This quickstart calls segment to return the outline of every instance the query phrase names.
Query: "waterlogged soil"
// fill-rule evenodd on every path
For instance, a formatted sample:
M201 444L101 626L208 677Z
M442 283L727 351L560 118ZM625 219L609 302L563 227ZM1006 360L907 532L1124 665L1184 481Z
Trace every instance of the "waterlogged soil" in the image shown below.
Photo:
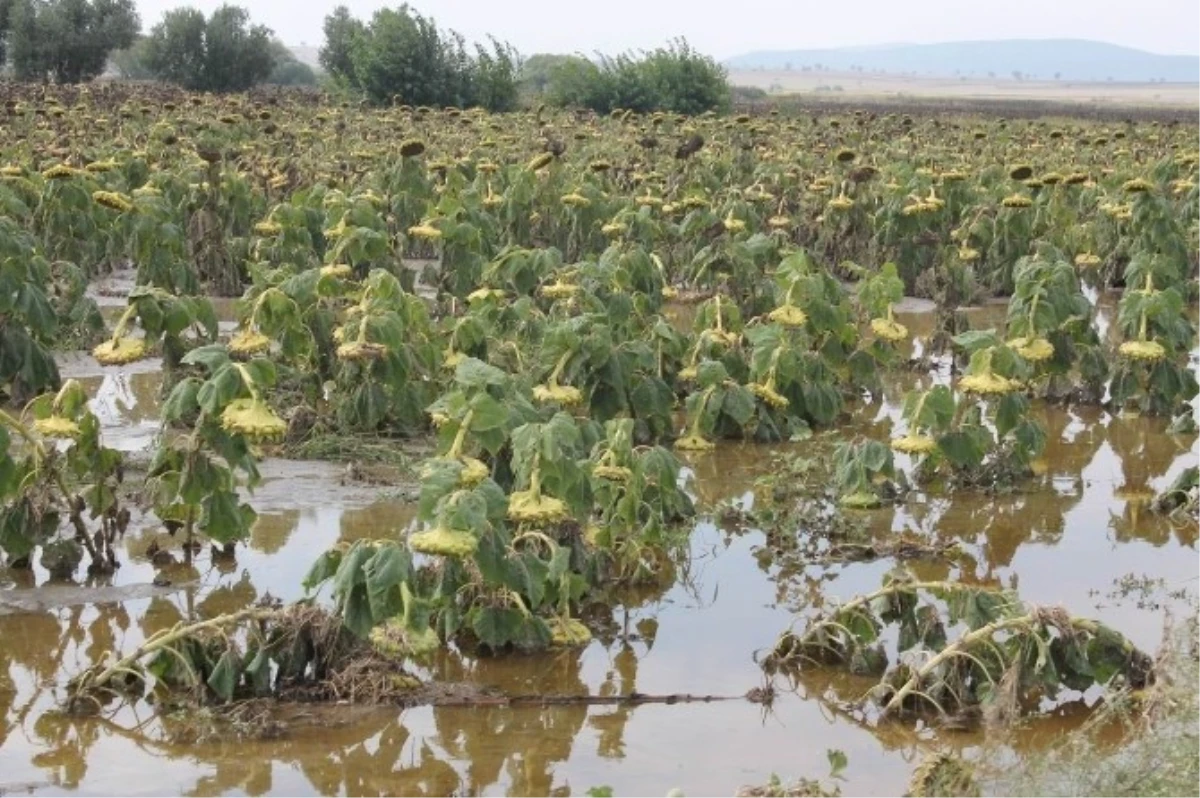
M899 794L922 753L947 746L977 757L986 741L977 733L871 725L855 707L871 682L815 669L780 693L769 711L749 701L603 706L576 704L395 709L336 706L278 707L268 733L249 740L196 733L196 721L157 716L149 705L126 707L96 718L70 718L57 712L68 679L110 651L127 651L160 628L238 610L269 596L287 601L302 596L300 582L317 554L338 541L395 536L412 522L415 508L397 490L348 480L343 465L268 459L252 502L261 514L248 543L229 558L203 551L187 563L177 542L140 514L123 543L123 565L112 579L53 584L44 572L0 571L0 794L465 794L568 795L609 784L617 794L730 794L742 785L828 773L827 749L841 749L848 757L846 794ZM1116 417L1098 408L1038 408L1050 440L1043 475L1007 495L912 493L902 505L865 513L867 538L882 544L901 535L930 544L958 543L958 558L908 563L923 579L958 579L1019 588L1024 599L1101 618L1150 651L1160 640L1164 606L1191 611L1173 592L1197 588L1196 524L1178 526L1123 498L1126 486L1162 490L1200 454L1195 436L1170 437L1162 420ZM477 659L446 651L417 671L424 678L496 689L510 695L744 694L764 681L755 660L805 607L875 589L893 559L831 565L805 562L755 529L742 530L714 511L698 520L690 538L690 558L658 588L627 595L613 613L589 613L596 639L584 649ZM911 375L856 412L851 425L808 441L770 446L731 444L686 460L693 490L705 506L731 501L752 507L756 480L777 470L778 457L811 457L828 442L856 435L889 438L904 390L928 378ZM159 377L152 366L102 370L83 356L63 361L64 375L84 379L110 446L143 452L156 435ZM1004 740L1018 754L1037 750L1086 719L1096 695L1077 696ZM932 321L919 305L900 317L918 336L932 333Z

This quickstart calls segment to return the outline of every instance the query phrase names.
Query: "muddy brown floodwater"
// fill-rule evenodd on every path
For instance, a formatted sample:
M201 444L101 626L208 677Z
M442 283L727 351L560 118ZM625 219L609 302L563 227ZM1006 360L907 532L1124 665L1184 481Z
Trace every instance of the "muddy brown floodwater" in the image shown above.
M870 726L851 707L870 683L815 669L778 697L771 712L743 701L668 705L374 708L305 706L288 709L283 735L273 740L171 744L172 722L140 704L97 718L70 718L56 712L67 680L109 651L128 651L159 628L241 609L264 597L299 598L301 580L318 553L337 541L394 535L411 522L414 509L377 488L341 484L342 468L328 464L269 460L264 465L265 482L252 497L261 517L236 559L152 564L146 556L152 542L169 549L172 541L142 517L124 541L124 564L110 581L52 585L45 574L0 570L0 794L476 794L567 795L608 784L619 794L730 794L743 784L826 774L828 748L848 755L847 794L899 794L918 758L931 747L950 745L972 755L985 743L978 735ZM1196 437L1170 437L1162 420L1115 417L1098 408L1039 408L1049 436L1045 474L1009 496L913 494L904 505L867 513L871 533L879 539L904 532L927 541L957 541L966 554L953 563L915 563L919 575L1018 586L1024 599L1101 617L1146 650L1155 648L1162 630L1162 590L1155 605L1117 592L1116 581L1133 576L1164 580L1167 590L1196 589L1196 524L1179 527L1120 497L1122 486L1164 487L1198 457ZM421 672L426 677L494 686L508 693L740 695L763 682L752 654L769 646L808 601L848 597L877 587L892 561L825 566L788 562L766 547L761 532L728 530L702 517L691 534L691 556L671 587L630 596L586 649L480 659L444 652ZM63 373L85 381L109 444L131 452L146 450L156 434L159 377L152 365L102 370L88 357L65 358ZM687 460L695 492L705 501L752 500L751 487L779 455L804 454L814 443L767 446L732 444ZM1039 748L1086 717L1090 695L1077 697L1006 741L1017 754ZM879 402L859 407L852 424L836 435L890 436L904 390L940 376L902 379ZM928 315L900 314L915 334L929 334Z

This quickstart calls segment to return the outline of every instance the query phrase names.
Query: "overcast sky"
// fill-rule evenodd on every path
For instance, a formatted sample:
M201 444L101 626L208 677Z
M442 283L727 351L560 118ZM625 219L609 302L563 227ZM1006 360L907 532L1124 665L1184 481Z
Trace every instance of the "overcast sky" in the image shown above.
M1192 0L1008 0L987 3L974 0L730 0L723 2L680 0L417 0L409 5L473 41L491 34L512 44L524 55L542 52L617 52L660 45L673 36L685 36L694 47L719 59L757 50L813 48L1007 38L1075 38L1100 40L1160 53L1200 53L1200 1ZM334 0L231 0L250 9L254 21L268 25L288 45L321 45L323 18L339 3ZM137 0L144 27L148 30L166 10L188 4L208 12L222 4L222 0ZM344 0L355 15L366 20L376 8L402 4L383 0Z

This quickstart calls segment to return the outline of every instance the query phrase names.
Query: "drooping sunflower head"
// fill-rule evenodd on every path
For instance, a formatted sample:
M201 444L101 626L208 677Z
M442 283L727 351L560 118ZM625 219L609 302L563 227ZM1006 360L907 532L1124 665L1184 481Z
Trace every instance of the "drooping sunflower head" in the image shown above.
M582 208L587 207L591 204L591 200L577 191L573 191L561 197L561 202L565 205L571 207Z
M1163 360L1166 355L1166 351L1162 344L1151 340L1135 340L1122 343L1118 350L1121 355L1131 360L1142 361L1149 363Z
M408 539L409 546L414 551L425 554L461 559L469 557L477 550L479 541L471 532L450 529L444 526L438 526L432 529L415 532Z
M1038 363L1043 362L1053 357L1055 349L1052 343L1044 338L1030 338L1022 337L1010 341L1006 344L1015 351L1023 358L1032 363Z
M1031 207L1033 203L1029 197L1021 194L1013 194L1003 198L1001 202L1003 207L1013 209L1022 209Z
M134 209L134 204L130 198L118 192L100 191L96 191L91 194L93 199L97 204L118 212L127 212Z
M768 320L786 327L803 327L807 321L807 317L803 310L792 304L785 304L769 312L767 316Z
M564 502L557 498L536 494L530 490L514 492L510 495L507 512L508 518L514 521L539 525L557 523L564 521L569 517L568 509Z
M37 433L47 438L60 439L73 439L78 437L80 433L80 426L74 421L61 415L50 415L52 416L34 420L34 427Z
M543 286L539 288L539 293L546 298L554 300L572 297L579 291L579 286L573 283L566 282L560 279L556 279L553 283Z
M632 477L632 470L626 467L603 464L599 464L594 467L593 472L593 476L610 482L627 483Z
M428 222L423 223L409 227L407 233L415 239L427 241L436 241L441 239L443 235L442 231Z
M775 388L768 384L754 382L747 385L748 389L757 397L761 399L769 406L776 409L783 409L788 407L790 403L787 397L778 392Z
M42 175L45 179L52 180L59 180L71 178L79 174L79 170L64 164L58 164L43 171Z
M547 151L536 156L528 162L526 169L531 172L538 172L550 164L553 160L554 156Z
M473 303L503 299L506 293L500 289L485 287L481 287L471 292L467 297L468 302Z
M891 440L891 448L896 451L908 454L922 455L931 453L937 449L936 441L931 437L924 435L910 433L905 436Z
M222 413L221 420L222 427L228 432L244 435L254 440L273 440L282 438L287 428L286 422L276 414L264 401L254 398L240 398L231 402Z
M1128 193L1138 194L1152 191L1154 187L1151 182L1143 178L1135 178L1125 182L1122 186L1122 190Z
M682 451L703 452L710 451L715 448L715 444L698 434L690 434L678 439L674 444L675 448Z
M978 373L966 375L959 380L959 387L967 393L985 396L995 396L1008 394L1016 392L1020 386L1018 382L993 373L989 370Z
M399 151L402 157L409 158L417 157L425 152L426 146L423 141L415 139L410 139L402 142Z
M535 386L533 390L533 399L541 404L556 403L565 407L572 407L581 404L583 400L583 394L581 390L573 386L547 383Z
M888 318L873 318L870 323L871 330L880 339L895 343L907 340L909 336L909 332L905 325Z
M378 343L362 341L353 341L339 346L336 353L338 359L351 362L362 362L378 360L384 357L388 351L385 345Z
M1009 173L1010 178L1016 181L1023 181L1028 179L1033 175L1033 170L1031 166L1024 164L1023 164L1012 167Z
M232 355L243 357L247 357L264 352L270 347L270 338L254 329L245 329L232 336L227 347Z
M93 349L92 353L94 358L100 363L107 366L118 365L124 365L145 358L147 354L147 350L144 340L126 336L111 340L104 341Z
M557 647L567 647L587 645L592 639L591 633L583 623L573 618L552 617L547 622L551 635L551 645Z
M322 266L319 273L323 277L327 277L339 279L347 279L351 277L353 273L352 267L348 264L334 264Z

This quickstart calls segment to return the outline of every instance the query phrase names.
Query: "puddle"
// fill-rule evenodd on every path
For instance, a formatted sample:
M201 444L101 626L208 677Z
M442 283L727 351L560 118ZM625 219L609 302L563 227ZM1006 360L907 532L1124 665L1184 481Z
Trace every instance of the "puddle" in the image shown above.
M424 707L410 710L314 707L295 708L282 739L176 745L162 742L171 722L153 719L145 705L87 719L67 719L54 712L68 678L109 651L129 651L148 635L174 624L242 609L268 595L288 601L300 597L300 582L319 552L339 541L395 536L413 521L414 507L384 489L343 481L344 466L268 459L252 502L260 514L249 541L232 559L215 559L204 550L190 563L181 562L178 542L140 518L120 545L123 565L111 579L93 584L47 584L46 574L0 571L0 792L120 794L579 794L596 785L610 785L617 794L732 794L740 785L827 773L826 749L842 749L849 757L845 794L899 794L919 756L935 743L973 752L983 741L979 735L945 732L940 739L890 726L871 728L849 707L870 685L840 674L808 670L794 692L780 695L771 714L748 702L625 706ZM1037 408L1048 433L1047 473L1011 496L912 494L905 504L865 514L876 538L904 531L930 541L958 541L967 555L957 563L913 563L918 576L1017 586L1027 602L1064 605L1080 615L1097 615L1151 651L1161 638L1161 611L1112 595L1115 581L1130 574L1163 578L1170 589L1197 588L1197 525L1178 527L1119 497L1121 486L1164 487L1200 455L1197 439L1167 436L1164 420L1116 418L1096 408ZM692 532L690 558L671 587L634 594L608 618L594 618L595 640L586 649L476 660L443 651L423 674L449 681L467 680L513 693L741 695L762 682L752 654L769 646L813 595L842 599L876 588L891 561L824 567L780 562L766 555L761 532L732 533L702 519ZM108 370L82 356L62 359L64 374L85 381L109 445L144 449L157 431L158 379L152 364ZM731 443L710 454L687 458L695 493L706 503L746 497L777 456L813 456L831 435L773 447ZM861 406L840 434L890 438L904 391L927 379L905 374L878 404ZM1017 752L1037 750L1088 717L1084 696L1012 739ZM904 308L900 318L918 335L932 323L920 306ZM151 546L168 551L173 562L150 563ZM987 306L976 312L1003 323L1003 307Z

